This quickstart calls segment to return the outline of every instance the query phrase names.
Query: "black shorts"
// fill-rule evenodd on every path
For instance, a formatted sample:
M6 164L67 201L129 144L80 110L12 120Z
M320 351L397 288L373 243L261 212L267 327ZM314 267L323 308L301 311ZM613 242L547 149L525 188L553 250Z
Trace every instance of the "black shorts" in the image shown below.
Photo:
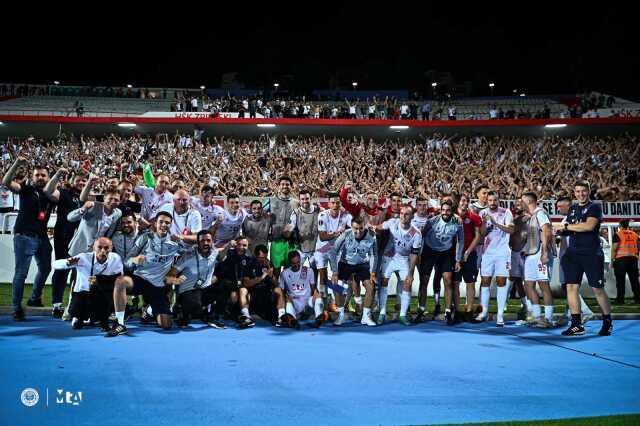
M146 303L151 305L154 317L160 314L171 315L171 311L168 296L169 286L157 287L146 280L136 275L132 275L133 284L134 284L132 289L128 290L128 293L134 295L143 295L145 302Z
M453 250L449 250L442 252L435 251L425 245L421 257L419 268L420 275L430 275L434 267L436 271L442 273L453 272L455 264L455 258Z
M350 265L341 261L338 266L338 279L344 281L348 281L352 279L352 277L357 281L365 281L370 279L370 265L367 263L356 265Z
M274 324L277 319L277 308L276 299L271 288L268 286L260 286L248 289L250 299L249 300L249 308L252 313L258 315L263 319Z
M479 270L478 267L477 254L475 250L469 254L466 262L462 262L460 271L454 273L453 282L459 283L463 281L466 283L474 283L476 282Z
M604 254L601 252L597 254L589 255L578 254L567 252L561 257L561 265L566 283L571 284L576 284L581 285L584 273L586 275L589 285L594 288L604 288L605 284L604 273Z

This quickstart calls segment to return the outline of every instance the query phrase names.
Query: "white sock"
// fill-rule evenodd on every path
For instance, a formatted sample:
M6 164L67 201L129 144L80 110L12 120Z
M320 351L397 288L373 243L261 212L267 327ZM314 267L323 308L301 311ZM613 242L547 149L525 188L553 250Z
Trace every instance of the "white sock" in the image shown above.
M441 294L437 293L435 294L434 295L435 305L439 305L440 303L440 295Z
M296 314L295 311L293 304L291 302L287 302L285 312L295 317Z
M363 308L363 318L369 318L371 315L371 309L369 308Z
M426 308L424 307L426 306L420 305L419 307L419 311L422 312L424 312Z
M405 317L409 308L410 302L410 297L411 297L409 292L403 290L400 297L401 301L401 306L400 315L401 317Z
M532 314L535 319L538 319L541 315L541 306L538 304L532 304Z
M153 313L151 305L149 305L146 309L146 313L150 315L153 315Z
M54 303L53 306L54 309L60 309L62 305L62 303Z
M545 317L547 320L551 320L553 317L553 309L554 309L553 305L545 305L544 307Z
M379 300L380 314L382 315L386 315L386 310L388 295L388 287L380 287L379 296Z
M322 300L319 298L315 300L314 305L314 312L316 317L322 314L323 313L323 309Z
M592 315L593 313L580 294L579 297L581 308L581 313L583 314Z
M281 308L279 308L278 311L278 317L283 317L281 316L285 315L286 311L285 309Z
M483 316L487 316L489 307L490 293L490 287L481 287L481 304L483 309L482 314Z
M508 291L509 291L507 286L499 287L498 285L497 290L497 314L499 318L503 317L504 307L505 307L508 295Z
M362 297L363 296L358 296L354 297L354 299L357 305L362 305L363 302Z
M115 312L118 324L123 325L125 324L124 320L125 314L124 310L120 312Z
M339 316L344 316L345 308L344 306L340 306L342 307L338 307L338 312Z
M526 300L527 311L530 312L532 311L532 306L533 306L531 302L527 297Z
M242 315L243 315L249 318L250 316L249 309L247 308L242 308L241 311Z

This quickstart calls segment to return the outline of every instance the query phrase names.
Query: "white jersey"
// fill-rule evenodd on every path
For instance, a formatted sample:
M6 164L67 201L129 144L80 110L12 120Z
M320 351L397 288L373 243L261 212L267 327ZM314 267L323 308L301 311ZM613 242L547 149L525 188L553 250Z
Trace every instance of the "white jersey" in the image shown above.
M191 203L192 207L200 213L202 220L202 229L208 229L212 226L215 221L218 214L223 214L224 209L218 205L212 204L204 207L202 200L197 197L191 197Z
M123 274L123 264L120 256L114 252L109 253L105 262L103 263L98 262L93 252L86 252L74 257L79 259L78 264L71 266L67 266L67 259L59 259L54 262L54 269L59 270L76 268L77 272L77 279L73 289L74 292L86 291L90 291L89 276L119 276Z
M163 205L173 203L173 195L167 191L160 195L156 193L154 189L143 186L136 186L133 191L140 196L142 205L141 212L141 216L148 221L154 219L157 213Z
M3 185L0 185L0 208L13 208L14 206L14 198L13 194L9 189L9 188Z
M223 220L217 224L218 227L214 239L214 246L219 247L238 237L242 228L242 225L244 221L249 215L245 209L239 208L235 215L232 215L227 209L222 209L221 213L223 216Z
M318 220L318 232L335 233L339 228L343 231L350 227L351 225L352 216L346 212L340 211L337 217L332 217L329 210L326 210L319 213ZM328 241L321 241L319 233L316 243L316 252L323 253L328 253L334 245L336 239Z
M402 228L399 218L392 218L382 224L383 229L390 231L393 242L393 259L407 260L412 252L419 255L422 245L422 236L420 230L412 225L407 229ZM388 251L385 249L385 256L389 256Z
M411 225L415 227L417 229L422 233L427 222L429 220L430 216L424 216L414 215L414 217L412 220Z
M182 214L177 213L173 205L164 205L160 210L171 214L173 218L169 232L172 235L188 235L197 234L202 228L202 219L199 211L191 208L188 208L186 212Z
M499 207L496 211L493 211L489 208L482 210L479 215L486 225L486 233L483 244L483 255L511 256L511 251L509 245L510 235L492 224L487 218L487 216L492 216L497 224L506 226L514 223L511 211L505 208Z
M285 269L281 274L279 280L279 287L284 290L287 295L294 299L299 299L308 300L311 296L311 290L312 286L315 282L314 272L310 267L302 266L296 273L290 268Z

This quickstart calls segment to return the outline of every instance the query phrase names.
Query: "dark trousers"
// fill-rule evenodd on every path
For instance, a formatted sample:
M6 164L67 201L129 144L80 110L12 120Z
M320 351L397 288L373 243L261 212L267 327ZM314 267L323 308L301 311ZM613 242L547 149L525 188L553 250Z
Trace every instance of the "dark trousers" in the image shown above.
M51 245L47 236L40 236L19 234L15 234L13 242L15 259L15 270L12 285L12 301L14 309L21 307L24 289L24 284L33 258L35 258L38 271L36 275L30 299L35 300L41 298L45 282L51 270L51 254L52 250Z
M182 310L183 317L187 319L194 318L201 318L203 315L203 308L215 302L217 293L214 288L215 285L202 289L194 289L183 293L179 295L178 300Z
M76 317L82 320L90 319L95 322L107 322L110 314L113 310L113 294L115 278L111 278L99 276L98 282L90 287L90 291L86 291L74 292L69 308L69 312L72 317Z
M63 297L70 271L72 276L72 282L75 282L76 270L64 269L66 270L54 270L52 277L52 303L61 303L63 298ZM70 238L54 236L54 246L55 258L56 260L69 258L68 245L69 247Z
M638 257L629 256L616 259L613 265L616 280L617 294L616 300L623 300L625 296L626 276L628 275L635 300L640 298L639 270L638 267Z

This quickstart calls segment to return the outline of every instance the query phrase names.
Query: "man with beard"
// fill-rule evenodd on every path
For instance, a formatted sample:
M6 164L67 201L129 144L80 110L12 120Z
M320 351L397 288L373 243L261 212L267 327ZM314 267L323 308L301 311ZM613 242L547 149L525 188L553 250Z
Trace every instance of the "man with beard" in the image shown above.
M523 283L524 273L524 259L523 250L526 244L527 238L527 224L530 217L524 210L522 200L516 200L514 206L513 217L514 231L510 236L509 244L511 249L511 268L509 272L509 278L507 286L510 294L519 294L521 299L522 308L518 315L520 320L524 320L527 316L527 313L531 311L531 305L526 295Z
M49 179L47 168L35 166L32 175L31 184L17 182L13 180L19 167L27 165L27 160L23 157L19 156L4 176L2 184L14 193L19 195L19 211L15 224L13 246L15 258L15 269L12 284L12 302L14 311L13 318L17 321L24 321L25 317L22 307L22 300L24 288L24 283L28 273L32 258L35 257L38 270L34 283L31 298L27 301L28 306L43 306L41 297L45 282L51 270L51 245L48 238L47 229L47 223L54 205L59 199L59 192L56 188L49 196L43 191Z
M290 222L291 214L297 208L297 203L291 199L292 181L288 176L281 176L278 183L278 194L274 197L270 197L268 210L271 214L271 239L270 256L274 269L275 279L277 280L279 276L281 268L287 264L288 254L294 247L284 233L286 225Z
M54 230L54 247L56 260L69 258L69 245L79 224L78 222L69 222L66 217L70 212L81 207L80 195L87 182L86 178L81 175L76 175L73 180L70 189L59 188L60 197L56 209L57 218ZM62 307L62 301L69 274L69 269L55 269L52 278L52 303L53 307L52 316L55 318L62 318L64 310ZM59 169L52 177L45 187L44 192L51 195L56 188L59 181L64 179L68 173L66 169ZM74 269L72 273L72 282L76 274Z
M314 270L314 273L317 277L317 271L314 258L316 242L318 237L318 217L320 212L318 207L311 204L311 192L305 188L299 191L299 202L298 206L291 214L289 224L285 227L284 234L286 237L297 241L300 247L299 250L302 263L308 262L310 267Z
M313 271L308 267L302 265L301 258L298 251L293 251L288 254L288 262L291 266L283 271L279 278L279 285L283 292L284 297L278 306L279 313L283 307L286 313L292 316L297 320L302 316L312 312L315 316L315 321L312 327L319 328L328 318L328 314L323 308L322 298L316 286Z
M428 280L434 267L442 273L445 285L445 297L446 309L445 314L447 325L452 325L456 323L457 308L454 295L453 282L453 272L459 272L463 258L464 242L464 229L453 216L453 204L449 201L444 201L441 205L441 214L427 221L424 228L421 261L421 269Z
M277 324L276 320L285 314L285 309L276 310L278 305L283 305L283 294L282 290L274 279L273 268L268 258L268 249L266 245L260 244L254 248L254 257L245 268L242 281L242 286L239 290L239 297L241 313L244 317L251 318L251 312L276 326Z
M145 228L149 226L152 219L155 218L161 207L166 204L171 204L173 201L173 194L168 190L169 186L169 176L162 174L157 177L155 188L151 188L144 186L140 186L136 185L134 188L134 193L140 196L142 207L141 209L140 224Z
M454 289L459 288L460 283L464 280L466 287L466 293L465 320L471 322L473 318L473 305L475 297L475 286L478 274L477 255L475 248L480 240L481 236L480 232L482 227L482 222L479 216L472 211L469 207L469 196L463 193L460 197L457 212L463 223L464 239L464 245L462 261L460 270L455 272L453 277Z
M213 247L213 237L210 230L204 229L197 233L197 247L182 255L176 262L174 276L178 277L185 277L184 282L178 286L178 302L181 307L181 312L178 322L179 327L186 327L192 317L198 317L213 328L223 328L224 324L215 319L210 317L207 307L215 302L217 293L215 283L216 279L214 273L217 264L225 258L228 250L218 250Z
M419 283L418 306L418 312L414 320L415 324L424 321L430 275L425 273L421 266L422 262L419 262L418 266L420 283ZM428 211L428 199L420 197L416 199L416 213L412 221L412 225L422 232L423 232L427 222L431 216ZM438 296L435 304L439 309L439 298L440 288L439 283L434 282L434 296Z
M242 235L248 239L249 243L249 252L254 253L257 246L262 245L268 245L268 239L271 225L271 221L268 215L265 214L263 210L262 202L258 200L253 200L250 205L251 213L245 220L242 225Z
M513 216L510 210L499 207L499 198L497 192L491 191L487 197L488 207L480 212L480 216L483 221L484 233L485 237L481 265L481 299L482 311L474 320L480 322L486 320L488 313L490 294L490 287L493 277L496 277L497 291L497 310L496 327L504 327L504 309L508 296L508 290L506 286L506 279L508 278L511 261L511 250L509 246L509 237L513 232Z

